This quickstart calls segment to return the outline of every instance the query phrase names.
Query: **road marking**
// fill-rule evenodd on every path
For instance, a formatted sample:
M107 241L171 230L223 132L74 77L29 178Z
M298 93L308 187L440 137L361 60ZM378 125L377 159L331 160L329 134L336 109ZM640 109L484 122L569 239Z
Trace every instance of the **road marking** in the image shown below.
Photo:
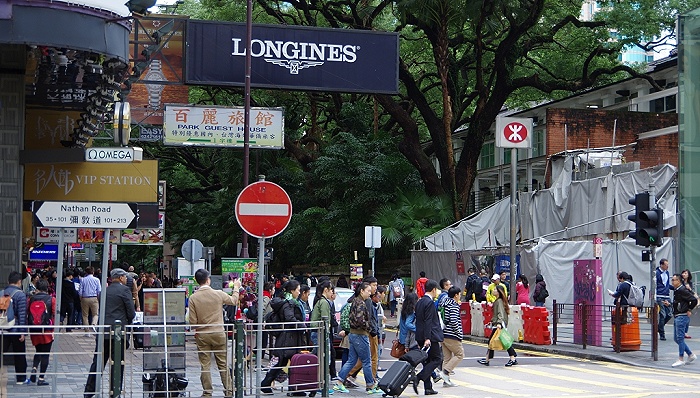
M676 386L686 384L683 382L676 383L668 381L658 380L653 379L646 377L642 377L632 376L624 374L614 373L586 368L585 366L575 366L559 364L553 364L552 367L576 371L577 372L584 372L588 374L598 375L608 377L614 377L626 380L643 382L646 383L664 385L672 386ZM628 369L624 369L625 371Z
M565 393L574 394L591 393L591 391L584 390L550 385L522 380L518 380L516 384L534 387L540 389L544 389L553 390ZM502 374L488 372L475 370L474 368L469 368L469 370L458 368L454 370L467 375L477 375L483 378L497 380L501 383L504 379Z
M639 392L643 392L647 390L643 388L632 387L628 386L622 386L618 384L614 383L608 383L604 382L583 380L579 378L572 377L553 374L549 372L539 371L525 367L515 366L510 369L518 372L527 373L553 379L555 379L577 383L587 384L614 389L620 389L634 391Z
M623 370L627 372L631 372L644 374L655 375L663 375L667 376L680 377L683 379L695 379L700 380L700 375L696 374L671 370L660 369L654 368L633 368L628 365L615 363L602 363L607 367L615 369Z

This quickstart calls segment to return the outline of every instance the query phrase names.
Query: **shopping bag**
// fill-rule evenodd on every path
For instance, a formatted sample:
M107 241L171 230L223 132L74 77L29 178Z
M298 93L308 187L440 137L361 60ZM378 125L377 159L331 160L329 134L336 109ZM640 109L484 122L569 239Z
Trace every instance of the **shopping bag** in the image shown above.
M501 333L502 329L495 328L493 332L488 346L490 350L499 351L504 350L504 349L499 337Z
M397 340L393 340L390 355L395 358L401 358L406 352L406 347Z
M501 331L498 337L502 345L504 350L508 350L512 345L514 340L513 339L513 338L506 329L501 329Z

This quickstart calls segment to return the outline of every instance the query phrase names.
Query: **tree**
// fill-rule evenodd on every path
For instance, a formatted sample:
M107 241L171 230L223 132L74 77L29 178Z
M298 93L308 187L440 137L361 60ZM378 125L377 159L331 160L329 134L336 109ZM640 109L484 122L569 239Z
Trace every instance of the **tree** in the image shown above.
M553 98L583 90L627 76L643 77L653 86L658 88L655 82L632 67L618 62L617 57L624 46L635 45L650 50L673 39L673 19L679 12L697 6L698 1L639 0L627 2L610 1L596 2L604 8L592 21L579 20L583 1L553 0L397 0L366 0L343 2L311 0L280 1L256 0L265 12L280 23L374 30L399 31L403 37L398 72L403 91L398 96L374 95L384 112L384 128L402 138L397 147L420 174L426 192L431 196L446 195L452 199L455 220L463 217L468 206L469 193L477 175L477 162L481 148L499 112L521 93L535 99ZM459 160L454 160L453 133L462 128L464 144ZM440 164L438 171L429 157L434 154ZM422 146L427 134L432 145ZM615 41L610 38L613 31L620 33ZM670 34L657 39L662 34L665 28Z

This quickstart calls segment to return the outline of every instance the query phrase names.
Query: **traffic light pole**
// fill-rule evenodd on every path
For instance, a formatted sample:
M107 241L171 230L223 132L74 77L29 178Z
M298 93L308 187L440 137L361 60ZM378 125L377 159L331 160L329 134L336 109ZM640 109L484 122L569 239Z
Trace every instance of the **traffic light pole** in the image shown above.
M651 307L653 312L652 317L652 345L651 349L653 361L658 361L658 324L659 320L658 313L656 313L656 301L655 297L656 283L655 263L656 253L656 245L652 244L650 247L650 264L649 262L650 270L650 295L649 293ZM655 185L652 181L649 185L649 208L656 208ZM657 237L660 241L661 236Z

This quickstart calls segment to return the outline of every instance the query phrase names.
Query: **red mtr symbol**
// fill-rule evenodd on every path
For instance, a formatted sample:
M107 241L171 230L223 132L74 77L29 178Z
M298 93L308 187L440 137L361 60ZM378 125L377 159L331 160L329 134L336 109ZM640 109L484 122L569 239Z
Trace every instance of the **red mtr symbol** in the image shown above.
M526 139L528 134L527 127L521 123L517 122L511 122L505 126L503 132L504 138L508 141L512 143L518 143L522 142Z

